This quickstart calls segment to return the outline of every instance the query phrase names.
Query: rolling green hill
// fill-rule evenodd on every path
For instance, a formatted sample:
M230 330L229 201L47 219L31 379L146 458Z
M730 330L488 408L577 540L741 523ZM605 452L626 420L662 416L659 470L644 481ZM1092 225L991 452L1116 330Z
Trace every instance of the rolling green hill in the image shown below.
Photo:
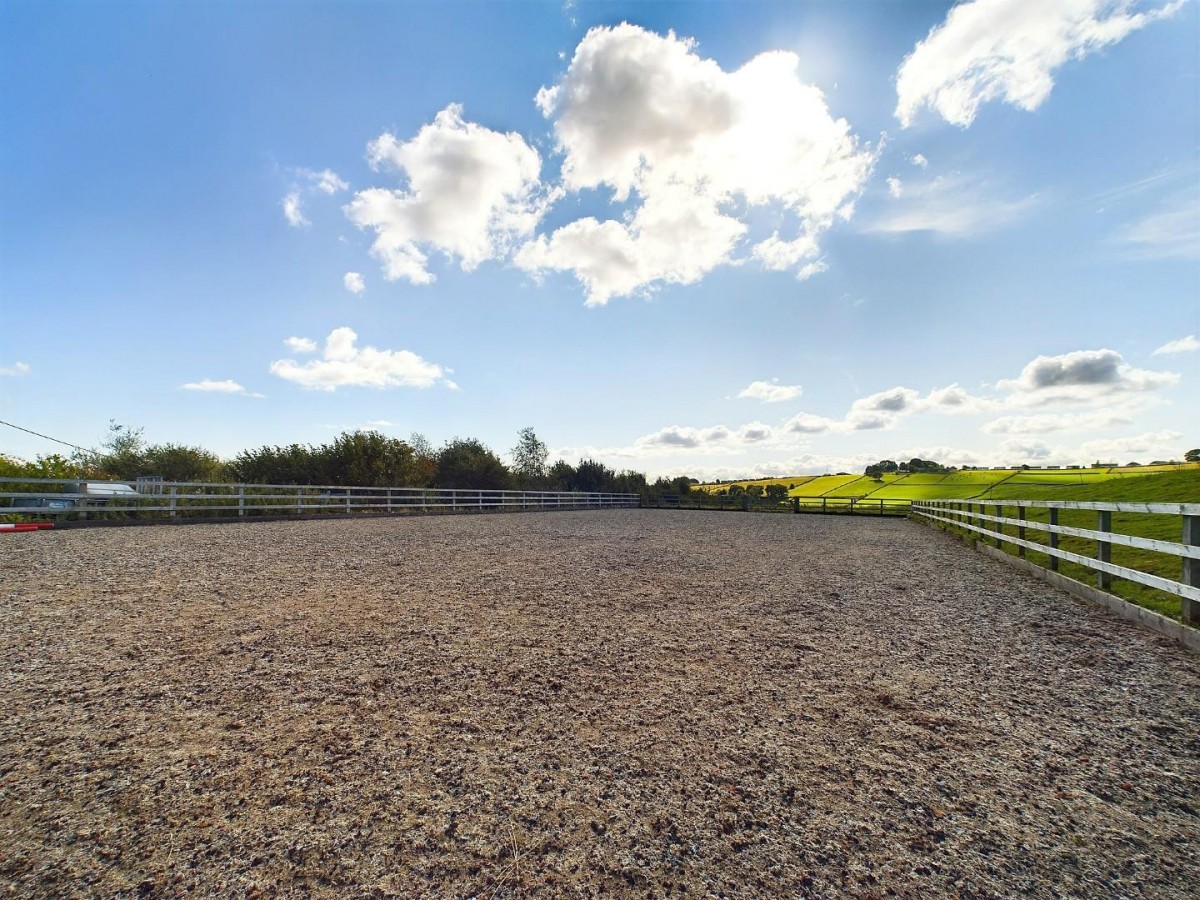
M999 469L956 471L946 474L887 474L877 481L862 475L830 475L736 481L739 486L781 484L790 487L789 497L810 498L857 498L899 500L972 499L1164 499L1200 480L1200 464L1177 466L1058 469ZM698 488L713 493L729 490L732 484L704 484ZM1153 497L1126 497L1127 491L1136 494L1154 493Z

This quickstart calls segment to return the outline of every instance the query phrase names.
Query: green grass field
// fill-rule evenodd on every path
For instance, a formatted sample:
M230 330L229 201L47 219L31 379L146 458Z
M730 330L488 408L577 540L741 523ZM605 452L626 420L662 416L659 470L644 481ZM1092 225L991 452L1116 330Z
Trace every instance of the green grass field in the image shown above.
M1004 483L986 499L1186 503L1200 503L1200 466L1187 469L1171 469L1145 475L1117 475L1107 479L1071 485ZM1158 515L1112 513L1112 527L1115 532L1178 542L1183 534L1179 515ZM1181 558L1136 548L1112 545L1111 555L1112 563L1178 581L1182 574ZM1176 619L1180 617L1180 600L1172 594L1114 577L1110 589L1115 595ZM1092 529L1098 528L1098 512L1083 510L1060 510L1059 525ZM1090 557L1096 555L1096 542L1087 539L1061 536L1059 549ZM1090 584L1096 584L1096 573L1076 564L1060 560L1060 574ZM1026 529L1025 540L1048 546L1049 533ZM1043 509L1028 509L1030 521L1048 522L1050 511ZM1026 558L1039 565L1049 566L1050 556L1030 550ZM1004 534L1016 536L1018 526L1006 525L1001 527ZM1004 507L1004 516L1015 518L1017 513L1014 507ZM1003 546L1004 551L1017 554L1017 547ZM987 513L997 514L994 507Z
M1065 499L1082 499L1068 492L1078 488L1100 489L1112 482L1151 482L1154 478L1178 476L1185 481L1200 476L1200 464L1186 464L1179 466L1156 466L1066 469L999 469L958 471L946 474L887 474L880 480L871 480L860 474L845 475L797 476L781 478L748 480L724 484L702 484L697 488L712 493L726 490L734 484L742 486L779 484L789 488L789 497L864 497L871 499L916 500L955 499L1051 499L1060 495ZM1165 490L1167 483L1154 482ZM1131 490L1146 490L1145 485Z

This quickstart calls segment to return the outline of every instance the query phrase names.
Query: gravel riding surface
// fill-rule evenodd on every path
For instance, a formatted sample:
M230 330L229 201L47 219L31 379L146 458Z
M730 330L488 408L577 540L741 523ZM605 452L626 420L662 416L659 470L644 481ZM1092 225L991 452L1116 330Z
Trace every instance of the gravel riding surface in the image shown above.
M1166 640L1030 579L915 522L813 516L617 511L56 531L0 537L0 895L50 897L482 897L569 896L850 897L1193 897L1200 880L1200 681L1196 658Z

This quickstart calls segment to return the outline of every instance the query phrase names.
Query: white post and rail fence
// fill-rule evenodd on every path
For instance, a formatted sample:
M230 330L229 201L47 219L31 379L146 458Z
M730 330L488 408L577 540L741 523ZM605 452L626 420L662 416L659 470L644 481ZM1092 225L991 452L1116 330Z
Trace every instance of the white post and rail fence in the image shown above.
M597 492L535 491L385 487L170 482L150 478L134 483L0 477L0 514L63 520L118 519L182 520L186 519L389 514L452 513L495 511L604 509L637 507L638 494Z
M1078 595L1100 603L1128 618L1135 619L1200 651L1200 542L1200 503L1163 503L984 500L913 501L911 511L914 518L969 533L981 549ZM1177 597L1180 605L1179 621L1126 602L1110 593L1115 577ZM1058 570L1065 561L1090 571L1096 587L1064 576ZM1059 523L1066 513L1074 521L1094 515L1095 528ZM1143 535L1168 529L1181 537L1177 541ZM1046 566L1036 565L1026 558L1029 552L1046 555ZM1126 556L1129 566L1113 562L1113 547ZM1179 573L1178 580L1145 569ZM1114 530L1114 513L1126 530ZM1073 549L1064 549L1062 540L1068 538Z

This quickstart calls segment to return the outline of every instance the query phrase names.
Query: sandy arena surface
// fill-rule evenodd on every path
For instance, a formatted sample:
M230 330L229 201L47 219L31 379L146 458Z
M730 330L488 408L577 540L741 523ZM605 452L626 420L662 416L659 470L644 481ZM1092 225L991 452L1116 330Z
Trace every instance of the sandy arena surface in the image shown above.
M0 895L46 897L949 897L1195 897L1200 880L1200 679L1195 655L908 521L643 510L57 531L0 537Z

